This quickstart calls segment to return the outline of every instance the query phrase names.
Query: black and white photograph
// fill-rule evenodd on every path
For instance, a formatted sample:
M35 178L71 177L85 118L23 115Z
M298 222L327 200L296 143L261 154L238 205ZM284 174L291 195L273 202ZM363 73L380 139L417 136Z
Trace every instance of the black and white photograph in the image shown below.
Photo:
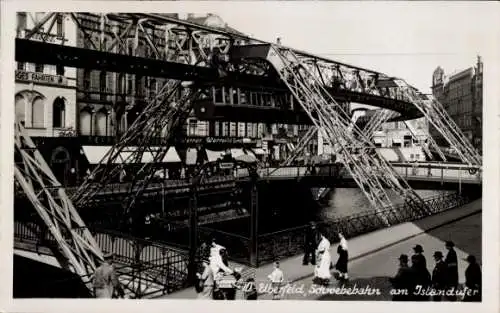
M317 300L351 304L411 302L407 310L417 310L421 302L459 302L471 310L490 312L498 298L498 262L498 123L498 98L484 92L487 87L497 94L498 81L483 73L498 71L499 6L494 3L440 2L324 2L307 6L301 1L194 4L190 1L93 2L13 3L2 3L2 51L8 42L9 58L2 56L2 155L2 197L11 197L3 206L2 229L11 242L2 242L2 251L12 263L1 267L8 277L11 301L57 299L202 300L276 301Z

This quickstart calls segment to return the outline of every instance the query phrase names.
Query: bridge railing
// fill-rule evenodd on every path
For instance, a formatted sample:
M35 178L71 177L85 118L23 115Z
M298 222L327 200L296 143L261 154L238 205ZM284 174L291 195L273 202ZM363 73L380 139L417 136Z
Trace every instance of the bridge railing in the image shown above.
M303 253L304 249L306 231L310 225L305 225L261 235L258 239L258 260L259 264L268 263L280 258L291 256ZM347 239L387 227L378 216L380 213L376 211L369 211L346 217L316 224L325 231L327 237L332 242L338 242L338 232L341 232ZM440 195L423 199L431 209L431 213L425 214L412 210L404 204L385 209L382 213L392 225L414 221L429 215L439 213L456 207L464 204L470 201L468 197L453 193L452 194Z
M188 271L189 257L186 251L161 242L148 240L109 230L94 228L89 229L104 253L113 253L117 270L120 276L120 281L133 297L140 298L165 294L179 290L188 286ZM45 252L49 251L46 247L55 246L55 241L53 237L36 223L24 221L23 222L15 221L14 226L14 237L17 243L23 244L19 248L40 253L44 247Z

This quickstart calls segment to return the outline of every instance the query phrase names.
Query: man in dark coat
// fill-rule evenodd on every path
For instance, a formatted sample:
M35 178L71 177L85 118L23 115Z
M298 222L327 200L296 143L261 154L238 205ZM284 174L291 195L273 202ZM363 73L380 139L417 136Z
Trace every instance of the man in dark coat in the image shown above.
M475 256L470 255L467 257L467 261L469 264L465 272L465 286L470 289L469 293L466 292L463 301L468 302L481 302L481 290L482 280L481 269L479 265L476 260Z
M316 265L316 259L315 250L317 246L317 231L314 222L311 222L309 227L306 231L306 233L304 245L304 250L303 265L308 265L310 260L311 265Z
M447 273L448 269L446 264L443 260L443 255L441 251L436 251L433 256L436 263L432 275L432 288L438 292L445 291L447 284ZM439 295L434 295L432 299L434 301L441 301L443 296Z
M408 265L408 255L402 254L399 258L400 266L397 273L394 277L389 279L393 286L393 290L396 292L393 296L393 301L411 301L414 290L414 274L412 270Z
M415 275L415 286L420 286L421 290L426 290L431 284L431 276L429 272L426 267L422 267L422 262L418 255L414 254L411 259L412 263L411 269ZM430 297L424 294L414 295L413 300L418 301L428 301Z
M454 243L451 241L447 241L445 245L448 252L445 259L445 262L447 266L447 289L455 288L453 289L456 290L458 286L458 261L456 252L453 247L454 247ZM452 295L450 296L446 296L446 299L450 301L455 301L457 296Z
M415 265L416 265L417 268L423 269L427 269L426 263L426 259L424 255L423 254L424 251L422 246L418 244L413 248L413 249L415 253L414 255L416 264L414 264L412 256L412 266Z

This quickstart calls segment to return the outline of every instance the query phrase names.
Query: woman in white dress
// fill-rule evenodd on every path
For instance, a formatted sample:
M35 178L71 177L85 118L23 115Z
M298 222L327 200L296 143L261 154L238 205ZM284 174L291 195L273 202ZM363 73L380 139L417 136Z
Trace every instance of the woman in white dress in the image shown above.
M321 238L316 251L317 255L317 264L314 271L315 280L316 280L320 283L324 284L328 284L330 280L331 276L330 269L331 262L330 247L330 243L328 239L321 233Z

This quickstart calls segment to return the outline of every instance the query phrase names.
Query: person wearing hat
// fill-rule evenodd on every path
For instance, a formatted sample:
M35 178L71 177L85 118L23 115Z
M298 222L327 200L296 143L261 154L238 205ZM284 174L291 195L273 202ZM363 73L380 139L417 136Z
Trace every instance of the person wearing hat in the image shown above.
M467 261L469 264L465 271L465 286L470 289L470 292L466 293L464 297L463 301L468 302L481 302L481 292L482 278L480 265L477 262L475 256L471 255L467 257Z
M104 259L102 264L97 268L92 277L94 292L96 298L105 298L112 299L115 289L119 297L124 297L124 291L121 285L118 280L113 264L113 253L107 253L103 255Z
M448 269L446 264L443 260L443 255L441 251L436 251L433 255L435 262L435 266L432 273L432 288L436 290L438 293L446 290L447 282L447 273ZM432 300L438 302L442 300L442 295L437 294L432 297Z
M306 231L306 233L304 245L304 250L303 265L308 265L309 263L312 265L316 265L316 260L315 249L317 245L317 235L316 226L314 222L310 222L309 226Z
M417 267L423 269L427 269L426 260L425 256L423 254L424 251L422 246L418 244L413 248L415 259L416 262L417 260ZM412 260L412 264L413 266L413 262Z
M399 268L397 274L389 280L393 286L394 290L399 291L393 295L393 301L410 301L414 290L414 274L412 270L408 265L408 255L403 254L398 258L399 262Z
M417 254L413 254L411 258L412 263L411 268L413 270L415 281L416 294L413 296L413 300L418 301L429 301L429 296L425 293L419 292L422 290L426 290L431 284L431 275L426 267L422 268L421 263Z
M451 241L447 241L445 245L448 252L445 258L445 262L447 266L447 289L453 288L456 290L458 286L458 261L456 252L454 249L454 243ZM457 300L455 295L450 296L446 296L447 300L453 301Z
M197 276L198 280L197 282L198 288L197 290L198 294L198 299L207 300L213 300L214 280L214 274L210 265L210 260L206 257L202 258L203 270L201 274L197 272Z

